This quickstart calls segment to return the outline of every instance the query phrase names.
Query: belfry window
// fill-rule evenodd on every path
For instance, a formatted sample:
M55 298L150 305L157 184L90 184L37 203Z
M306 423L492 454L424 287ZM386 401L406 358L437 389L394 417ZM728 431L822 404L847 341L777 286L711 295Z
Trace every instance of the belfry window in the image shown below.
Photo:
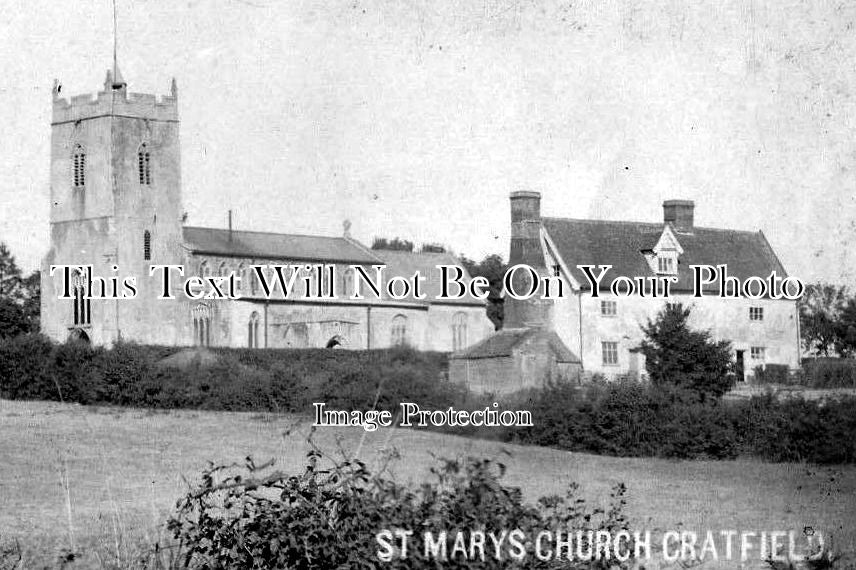
M73 156L73 187L78 188L85 186L85 167L86 155L82 146L78 144L75 148Z
M147 229L143 236L143 246L144 260L151 260L151 234Z
M142 185L151 185L150 153L146 145L144 142L140 147L138 153L138 165L139 183Z

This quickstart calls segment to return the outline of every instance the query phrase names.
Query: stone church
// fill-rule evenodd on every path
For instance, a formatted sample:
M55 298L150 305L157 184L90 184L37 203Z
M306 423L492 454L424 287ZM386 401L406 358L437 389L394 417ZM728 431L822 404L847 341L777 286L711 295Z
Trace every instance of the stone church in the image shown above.
M509 265L523 263L537 269L541 275L561 279L568 294L554 301L537 296L526 301L506 297L504 328L481 342L452 355L450 376L478 391L507 392L538 385L546 379L578 378L583 374L638 377L645 374L645 360L638 348L643 339L642 326L654 318L667 302L691 309L690 327L708 330L715 339L730 341L738 375L745 380L758 365L781 364L793 369L799 366L800 346L797 301L764 296L755 300L742 294L733 299L718 296L718 281L704 287L703 295L696 298L690 265L727 265L729 274L744 282L751 277L767 278L774 270L779 277L788 275L762 232L696 227L693 201L671 200L664 201L662 222L614 221L542 217L539 192L521 191L510 194L511 235ZM668 298L615 295L610 288L615 276L675 278ZM611 265L610 275L599 283L597 298L579 265Z
M372 250L349 235L347 222L342 236L296 235L186 226L181 191L178 90L174 79L168 96L131 93L115 64L99 93L61 97L58 83L54 84L51 130L50 219L50 249L43 261L41 322L44 334L60 342L74 336L101 345L123 340L148 344L270 348L338 347L368 350L406 344L422 350L456 351L480 341L493 330L482 302L471 299L436 301L440 286L438 264L457 264L451 254ZM352 265L363 266L372 275L372 265L386 265L387 275L409 277L417 270L425 279L426 300L391 298L388 294L356 300L342 294L333 299L312 299L301 296L264 296L250 265L279 264L335 265L342 292L353 287ZM149 278L150 265L183 264L186 275L239 275L239 299L192 301L177 287L175 300L158 299L160 282ZM63 281L59 274L49 275L51 265L88 265L97 277L136 275L137 293L135 299L87 299L85 274L75 274L69 298L61 299Z

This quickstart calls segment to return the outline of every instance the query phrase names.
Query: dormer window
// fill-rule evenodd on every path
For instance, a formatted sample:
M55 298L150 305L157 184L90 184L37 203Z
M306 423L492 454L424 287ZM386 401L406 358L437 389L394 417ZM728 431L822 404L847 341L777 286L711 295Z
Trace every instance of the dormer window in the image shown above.
M657 257L658 269L658 273L665 274L676 274L676 257L674 252L665 251L659 253Z
M138 150L138 165L139 183L142 185L151 185L150 153L145 142L143 143Z
M73 186L76 188L84 187L85 183L85 161L86 157L85 152L82 146L78 144L75 148L73 156Z

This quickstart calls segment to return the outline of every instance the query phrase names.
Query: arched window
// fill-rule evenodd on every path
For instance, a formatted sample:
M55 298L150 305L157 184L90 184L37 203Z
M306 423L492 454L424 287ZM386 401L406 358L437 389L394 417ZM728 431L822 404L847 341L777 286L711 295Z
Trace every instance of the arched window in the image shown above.
M144 260L151 260L151 233L146 229L143 236L143 246Z
M250 295L256 295L257 291L258 283L256 274L256 270L250 269L248 272L248 277L250 285Z
M226 262L224 261L219 265L218 270L218 276L226 276L228 273L228 267Z
M407 344L407 316L399 314L392 318L391 333L391 344L394 346L398 346Z
M210 346L210 311L207 305L199 304L194 307L192 312L194 333L194 337L193 341L196 346Z
M354 273L353 269L349 267L343 271L342 286L342 298L350 298L354 293Z
M210 275L210 268L208 263L206 260L202 260L199 265L198 275L202 277L206 277L206 276Z
M87 281L83 270L76 270L72 280L73 302L73 325L87 325L91 324L91 299L86 298Z
M139 148L137 157L138 161L138 165L139 183L142 185L151 185L150 153L146 144L147 143L142 143Z
M241 262L238 267L237 272L237 281L236 285L237 291L241 292L244 288L244 284L247 278L247 272L245 264Z
M77 144L73 154L73 186L76 188L84 187L85 183L85 163L86 155L83 147L79 144Z
M467 313L459 312L453 316L452 325L452 347L453 351L457 351L462 350L467 347Z
M250 316L248 323L248 346L251 348L259 348L259 313L254 311Z

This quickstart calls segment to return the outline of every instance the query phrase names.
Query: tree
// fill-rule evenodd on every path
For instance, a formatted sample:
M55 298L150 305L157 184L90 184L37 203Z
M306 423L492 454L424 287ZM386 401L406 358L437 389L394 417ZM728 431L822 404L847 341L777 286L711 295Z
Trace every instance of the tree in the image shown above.
M381 250L404 251L412 252L414 248L413 242L397 237L390 239L380 237L376 237L373 241L371 249L376 250Z
M503 285L503 278L507 270L507 265L498 254L487 255L480 263L462 256L458 260L472 277L482 276L488 279L490 286L487 309L487 316L493 323L496 330L501 330L504 318L503 299L502 295Z
M843 306L834 324L836 337L835 342L835 347L837 351L841 356L846 357L853 355L856 351L856 298L850 298Z
M41 296L40 287L41 275L39 271L35 270L28 276L22 280L22 291L23 303L22 307L24 315L27 321L30 332L38 332L40 328L40 314Z
M669 304L659 313L655 321L648 320L647 325L642 327L645 337L640 347L646 358L646 368L653 384L661 386L671 385L689 389L699 394L703 399L707 396L719 397L729 390L733 382L730 342L713 340L708 331L692 330L688 325L691 309Z
M0 243L0 298L9 299L20 299L21 291L21 271L17 265L13 255L5 243Z
M30 324L21 305L10 298L4 297L0 297L0 339L5 339L30 332Z
M29 332L37 332L39 328L40 302L40 273L36 270L24 279L21 275L21 271L6 244L0 242L0 337L7 337Z
M845 287L826 283L807 284L805 292L799 303L799 311L801 338L802 343L805 350L817 356L829 356L830 350L835 350L842 346L841 339L842 328L838 322L847 300L847 292Z

